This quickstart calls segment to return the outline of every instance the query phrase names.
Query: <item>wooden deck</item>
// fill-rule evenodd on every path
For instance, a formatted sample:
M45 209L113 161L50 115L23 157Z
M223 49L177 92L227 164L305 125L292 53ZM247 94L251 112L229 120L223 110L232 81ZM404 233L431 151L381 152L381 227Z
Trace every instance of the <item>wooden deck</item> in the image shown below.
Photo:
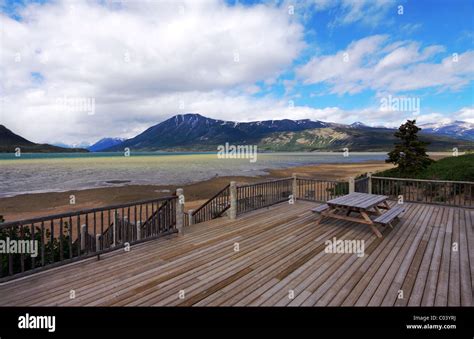
M0 305L23 306L27 305L98 306L148 305L213 306L217 305L346 306L420 306L472 306L474 274L474 210L421 204L406 204L406 211L393 229L383 228L383 238L377 238L367 226L344 221L328 220L316 226L317 216L309 211L318 204L300 201L293 205L286 203L248 213L233 221L222 218L188 227L185 236L174 235L133 246L129 252L117 251L102 256L100 261L92 259L46 271L0 285ZM325 241L335 238L351 240L365 240L365 256L359 257L354 254L331 254L325 252ZM75 294L75 299L70 298L71 289ZM399 291L403 291L403 298L399 298Z

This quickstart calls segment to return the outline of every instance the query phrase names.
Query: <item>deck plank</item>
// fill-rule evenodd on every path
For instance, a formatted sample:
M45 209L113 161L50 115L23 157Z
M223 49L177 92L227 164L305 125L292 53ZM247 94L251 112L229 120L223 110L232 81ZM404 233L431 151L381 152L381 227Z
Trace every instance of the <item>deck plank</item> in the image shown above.
M356 303L357 306L367 306L365 305L375 306L380 305L385 295L389 294L396 297L399 289L398 284L393 281L398 270L401 268L405 269L413 254L417 244L424 232L425 226L426 228L428 217L431 211L431 207L425 208L417 222L415 227L405 241L396 244L390 255L391 260L387 260L382 263L374 277L378 282L377 284L371 283L370 287L363 293Z
M392 281L386 292L380 294L377 300L375 295L369 304L372 304L386 306L392 306L398 301L404 301L398 305L404 305L406 300L408 300L412 292L413 278L418 271L420 263L432 231L432 227L429 227L431 218L436 211L436 208L430 208L427 216L424 220L415 238L411 243L407 251L401 250L398 257L400 261L395 261L392 265L391 269ZM399 298L399 291L402 293ZM397 264L401 261L400 265ZM384 296L382 300L382 295Z
M468 252L470 268L471 282L471 287L472 295L474 295L474 210L472 209L470 210L465 210L466 220L467 223L466 226L468 245Z
M417 213L412 215L411 221L412 221L404 231L401 238L396 242L391 243L383 249L378 258L371 264L369 268L365 267L360 270L366 270L362 272L362 277L355 287L343 302L344 306L354 305L361 306L366 305L379 285L386 271L390 266L399 250L401 246L405 243L407 239L413 238L414 234L418 228L418 223L424 216L428 207L424 206L415 206L415 209L420 209Z
M473 306L474 271L474 213L473 209L410 203L394 228L383 227L383 238L377 238L366 226L342 220L333 220L317 225L317 217L310 210L321 204L304 201L291 205L284 203L243 214L233 221L222 218L186 227L184 235L172 235L132 246L130 253L119 250L103 255L99 261L94 258L49 270L9 282L0 284L0 305L117 306L232 306L236 305L293 306L383 305L410 306L428 305ZM326 241L335 238L341 240L364 240L366 254L361 258L352 253L336 254L325 253ZM404 290L404 299L397 299L398 289ZM75 290L76 298L68 297L71 290ZM458 243L458 251L453 251L453 242ZM239 251L234 251L235 242L239 244ZM180 299L180 291L184 291L184 298Z
M321 306L325 305L336 306L342 305L346 301L346 305L350 305L350 299L346 300L351 293L353 295L349 298L355 300L358 293L360 294L365 282L368 280L362 279L366 274L370 274L370 269L375 270L376 266L374 262L383 260L381 258L391 249L408 230L403 224L405 220L409 220L417 215L419 209L413 206L405 214L407 219L402 220L387 236L382 239L382 243L378 245L364 261L360 262L360 266L355 265L342 277L336 282L335 287L327 292L325 296L319 300L317 304ZM357 286L359 286L357 291Z
M440 227L436 241L435 246L431 260L429 271L422 298L421 306L433 306L435 301L436 295L437 284L441 262L442 257L444 240L446 231L446 227L449 211L448 207L442 210L442 215L439 224L435 225Z
M452 240L453 226L454 210L451 208L449 208L448 213L448 220L446 225L446 229L444 241L443 246L443 250L437 284L435 301L434 306L447 306L448 302L448 297L449 277L451 257Z
M425 291L425 286L427 285L428 277L430 270L431 263L435 249L436 242L441 228L440 224L443 214L444 209L438 207L436 210L436 215L431 218L430 225L432 229L431 235L421 263L417 273L413 288L408 301L408 306L420 306L422 301L423 296ZM406 305L405 301L400 301L399 304L402 305Z
M469 215L463 210L461 210L460 235L459 247L460 257L460 278L461 292L460 290L461 298L461 306L473 306L472 301L472 297L474 292L472 288L469 264L469 258L467 238L467 228L469 224Z
M460 235L460 210L455 208L454 212L453 229L450 252L451 255L450 260L450 268L448 286L448 306L453 306L461 304L460 297L461 299L460 292L461 288L460 285L461 281L460 276L460 257L459 253Z

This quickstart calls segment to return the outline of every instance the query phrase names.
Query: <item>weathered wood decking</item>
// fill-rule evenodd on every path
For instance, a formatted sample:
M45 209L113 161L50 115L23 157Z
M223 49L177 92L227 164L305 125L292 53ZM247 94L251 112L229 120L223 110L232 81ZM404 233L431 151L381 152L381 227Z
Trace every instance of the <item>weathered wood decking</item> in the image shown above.
M383 231L383 238L377 238L366 225L342 221L329 220L315 226L318 216L310 212L318 204L300 201L293 205L286 203L244 214L235 221L222 218L188 227L185 236L174 235L133 246L130 252L117 251L102 256L100 261L93 259L47 271L0 285L0 305L61 305L68 306L177 305L188 306L241 305L336 306L340 305L373 306L384 305L407 306L473 306L474 256L474 210L421 204L406 204L406 211L393 229L386 227ZM335 238L344 240L365 239L365 256L359 258L354 254L325 254L325 241ZM69 298L73 289L76 298ZM399 299L399 291L403 291L403 298Z

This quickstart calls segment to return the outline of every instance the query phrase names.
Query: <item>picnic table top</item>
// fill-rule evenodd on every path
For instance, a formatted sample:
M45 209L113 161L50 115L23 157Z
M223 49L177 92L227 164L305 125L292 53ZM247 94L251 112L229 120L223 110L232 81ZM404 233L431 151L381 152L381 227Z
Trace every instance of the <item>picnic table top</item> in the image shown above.
M327 201L327 204L331 206L337 205L338 206L352 207L364 209L367 209L377 205L382 202L387 200L389 198L388 196L371 194L354 192L331 200Z

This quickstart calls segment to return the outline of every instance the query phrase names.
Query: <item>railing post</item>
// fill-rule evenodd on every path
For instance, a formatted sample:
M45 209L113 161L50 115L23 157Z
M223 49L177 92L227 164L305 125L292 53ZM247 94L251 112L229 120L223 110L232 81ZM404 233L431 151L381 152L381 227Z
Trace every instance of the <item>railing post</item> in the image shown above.
M349 177L349 193L354 193L355 191L355 182L354 177Z
M177 229L179 234L183 234L184 224L184 201L181 199L185 196L183 196L183 189L179 187L176 191L176 196L178 197L176 205L176 227Z
M235 220L237 216L237 191L236 182L231 180L229 189L230 193L230 200L229 217L231 220Z
M85 250L86 246L86 224L82 224L84 225L81 225L81 250Z
M372 173L370 172L369 171L367 175L368 181L368 194L372 194Z
M189 224L190 226L194 224L194 217L193 215L194 209L190 209L189 211L188 209L188 218Z
M298 196L297 176L295 173L291 176L293 177L292 184L292 190L293 200L296 200Z
M141 240L141 221L137 221L136 228L137 236L137 240Z
M100 243L100 239L102 235L100 234L96 234L96 252L100 251L101 249Z

